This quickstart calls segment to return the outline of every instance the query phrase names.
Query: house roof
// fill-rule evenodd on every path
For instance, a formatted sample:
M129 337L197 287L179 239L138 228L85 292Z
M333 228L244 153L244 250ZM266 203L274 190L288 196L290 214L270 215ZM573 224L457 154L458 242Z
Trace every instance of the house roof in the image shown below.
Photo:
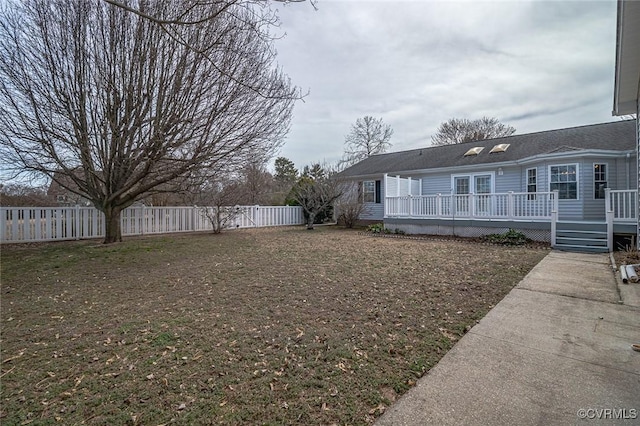
M614 100L613 115L636 114L636 103L639 95L640 77L640 2L634 1L618 1L615 74Z
M374 155L348 168L340 173L340 177L355 177L397 172L403 172L450 167L461 167L494 163L513 162L541 155L559 153L568 153L587 150L620 151L629 151L635 149L635 120L627 120L547 131L478 141L474 141L453 145L430 147L399 152ZM505 152L489 153L492 147L503 143L511 144ZM484 147L478 155L463 156L472 147Z

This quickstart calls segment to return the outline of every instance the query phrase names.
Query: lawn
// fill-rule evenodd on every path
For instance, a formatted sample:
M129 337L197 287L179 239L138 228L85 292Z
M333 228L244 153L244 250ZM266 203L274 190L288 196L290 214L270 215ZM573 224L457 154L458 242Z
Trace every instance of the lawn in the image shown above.
M448 351L462 335L491 309L548 252L543 249L482 245L472 242L375 238L334 227L323 227L310 231L294 227L232 231L218 235L206 234L131 238L120 244L107 246L91 241L1 247L1 357L0 421L3 425L26 424L370 424Z

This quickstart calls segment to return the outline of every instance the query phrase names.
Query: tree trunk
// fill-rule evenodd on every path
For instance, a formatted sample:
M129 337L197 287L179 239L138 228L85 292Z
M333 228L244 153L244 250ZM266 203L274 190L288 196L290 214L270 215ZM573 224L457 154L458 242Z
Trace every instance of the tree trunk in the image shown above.
M312 230L314 229L314 225L315 215L317 214L310 212L312 213L309 213L307 221L307 230Z
M121 213L122 209L119 207L108 207L104 209L105 221L105 237L103 243L105 244L109 244L122 241L121 222Z

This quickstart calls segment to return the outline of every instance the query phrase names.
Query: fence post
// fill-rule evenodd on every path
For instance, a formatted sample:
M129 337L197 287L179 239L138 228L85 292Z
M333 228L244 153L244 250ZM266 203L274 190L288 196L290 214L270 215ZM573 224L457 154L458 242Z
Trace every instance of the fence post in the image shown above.
M262 225L262 221L261 219L262 213L259 209L259 205L255 205L254 208L255 208L254 213L254 225L255 227L259 227Z
M143 235L145 234L145 229L147 225L145 207L147 207L143 204L140 209L141 214L140 223L140 234Z
M6 242L6 230L7 216L9 212L9 209L1 208L0 209L0 243L5 242Z
M75 239L78 240L80 239L80 234L79 236L80 230L80 206L76 203L75 210L74 226L75 228Z

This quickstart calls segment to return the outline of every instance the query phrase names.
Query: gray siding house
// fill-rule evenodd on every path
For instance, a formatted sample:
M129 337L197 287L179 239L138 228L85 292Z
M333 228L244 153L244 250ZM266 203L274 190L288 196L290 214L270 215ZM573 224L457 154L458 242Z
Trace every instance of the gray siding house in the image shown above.
M446 146L432 147L372 156L343 171L341 177L359 183L360 193L368 209L360 218L364 221L384 222L386 227L416 234L436 234L472 236L503 232L511 228L519 229L533 239L551 242L553 246L569 249L591 249L603 251L613 247L613 232L620 234L635 233L638 174L635 150L637 126L634 120L621 121L540 132Z

